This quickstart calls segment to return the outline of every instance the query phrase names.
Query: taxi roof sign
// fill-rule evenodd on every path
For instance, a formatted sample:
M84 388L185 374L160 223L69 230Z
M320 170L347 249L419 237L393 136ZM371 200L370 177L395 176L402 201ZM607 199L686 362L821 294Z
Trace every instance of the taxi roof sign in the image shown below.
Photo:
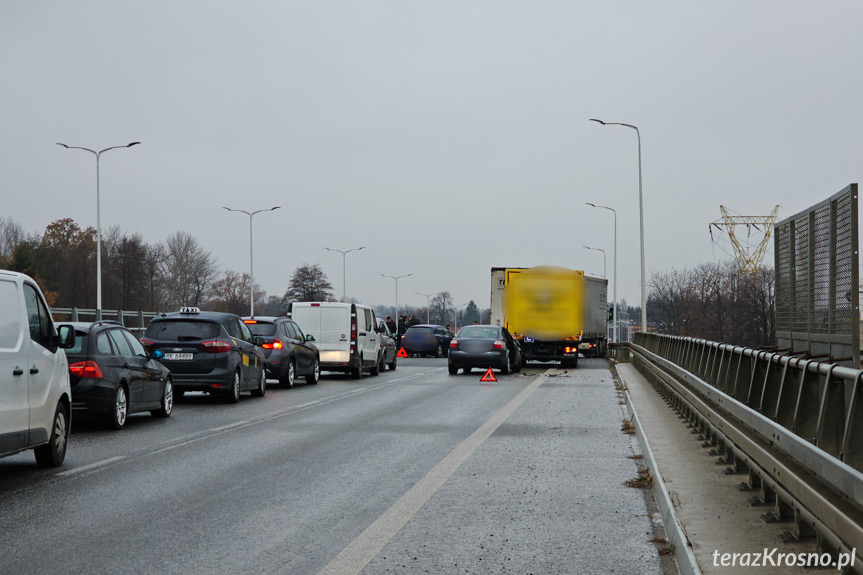
M196 307L188 306L182 306L180 309L180 313L189 314L193 314L200 313L200 308Z

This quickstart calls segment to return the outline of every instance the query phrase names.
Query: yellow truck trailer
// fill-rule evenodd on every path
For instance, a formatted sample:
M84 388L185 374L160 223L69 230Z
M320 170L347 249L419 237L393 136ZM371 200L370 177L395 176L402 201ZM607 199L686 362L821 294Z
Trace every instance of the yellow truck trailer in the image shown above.
M491 269L491 305L492 323L504 326L520 341L526 361L559 361L562 367L576 367L579 353L587 356L604 357L607 346L607 279L585 276L583 271L551 266L541 266L530 268L509 268L495 267Z

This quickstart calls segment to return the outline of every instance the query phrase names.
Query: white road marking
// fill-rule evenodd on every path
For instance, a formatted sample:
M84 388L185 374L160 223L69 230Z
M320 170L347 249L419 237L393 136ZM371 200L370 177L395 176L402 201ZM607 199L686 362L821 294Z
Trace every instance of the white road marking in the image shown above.
M58 476L68 476L84 472L96 468L111 464L117 461L125 459L125 456L117 456L85 465L67 470L56 474Z
M317 575L355 575L360 573L363 569L445 483L449 478L540 385L544 378L539 375L529 386L494 415L475 432L460 444L425 476L418 482L327 565Z

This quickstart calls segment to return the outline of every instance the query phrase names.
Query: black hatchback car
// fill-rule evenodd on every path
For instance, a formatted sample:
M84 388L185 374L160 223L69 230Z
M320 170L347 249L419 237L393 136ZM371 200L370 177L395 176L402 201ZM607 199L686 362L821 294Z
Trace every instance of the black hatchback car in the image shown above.
M282 388L293 388L296 376L305 376L307 384L317 384L320 376L320 358L318 349L314 344L314 337L303 333L300 327L288 317L248 317L243 320L253 335L262 337L266 371L271 377L278 379Z
M76 322L67 324L73 327L76 333L75 347L66 350L69 366L73 412L85 415L94 415L103 420L111 429L120 429L125 425L128 415L148 411L155 417L169 417L173 408L173 384L170 371L155 359L161 353L149 354L133 334L117 322L109 321L99 321L91 323Z
M229 403L239 402L241 392L250 391L253 396L262 397L266 392L265 356L258 344L264 343L262 339L252 335L239 316L228 313L200 311L197 307L184 308L179 312L165 313L151 320L141 341L146 349L161 351L165 356L159 360L171 371L174 381L175 393L181 397L186 391L200 391L220 395Z

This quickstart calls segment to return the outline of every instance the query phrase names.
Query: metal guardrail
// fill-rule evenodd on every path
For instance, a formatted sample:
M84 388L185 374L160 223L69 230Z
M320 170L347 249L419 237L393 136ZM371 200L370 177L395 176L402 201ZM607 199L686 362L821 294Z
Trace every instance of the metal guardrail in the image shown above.
M149 321L159 315L158 312L130 311L118 310L105 310L70 308L51 308L51 313L55 322L60 323L64 321L72 322L85 321L94 321L109 320L116 321L131 331L143 333Z
M723 456L734 473L749 473L748 488L759 491L758 502L774 506L773 512L764 516L766 521L792 521L795 528L788 538L818 537L821 547L832 552L863 550L863 406L862 371L818 361L691 338L638 333L631 348L637 359L636 365L665 387L663 393L715 447L714 453Z

